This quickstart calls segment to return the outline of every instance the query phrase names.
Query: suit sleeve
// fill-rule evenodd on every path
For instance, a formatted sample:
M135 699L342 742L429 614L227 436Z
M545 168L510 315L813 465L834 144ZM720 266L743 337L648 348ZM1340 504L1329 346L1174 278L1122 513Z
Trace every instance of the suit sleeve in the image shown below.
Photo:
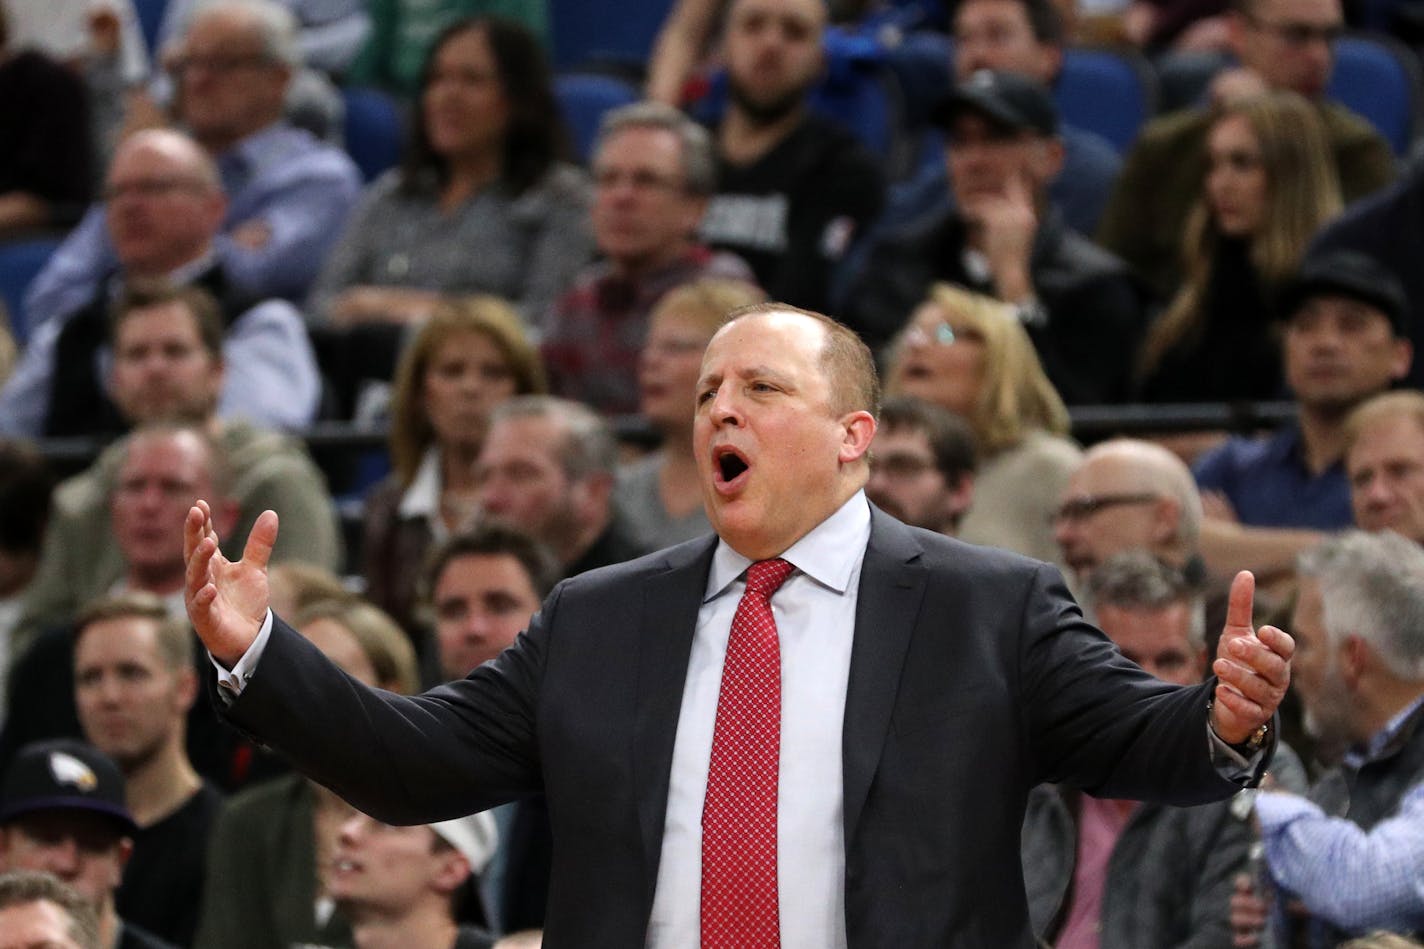
M536 708L552 619L560 593L557 589L515 645L465 678L417 696L401 696L368 687L347 676L284 622L276 620L266 650L241 695L222 711L232 723L290 759L297 768L378 820L393 824L431 823L482 810L541 788L536 732Z

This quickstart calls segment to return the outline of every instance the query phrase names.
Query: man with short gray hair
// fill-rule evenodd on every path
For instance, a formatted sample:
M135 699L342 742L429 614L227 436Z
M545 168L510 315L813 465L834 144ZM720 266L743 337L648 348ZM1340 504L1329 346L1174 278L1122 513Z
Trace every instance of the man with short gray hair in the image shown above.
M656 103L637 103L611 111L605 118L591 163L594 187L591 215L595 244L603 259L584 269L552 308L544 324L543 353L555 393L582 401L605 413L634 413L639 401L636 366L646 336L650 309L668 289L708 276L752 281L752 270L737 256L712 250L698 241L697 232L717 180L709 133L674 108Z
M1379 929L1414 934L1424 933L1424 893L1419 884L1424 868L1424 666L1424 549L1395 533L1351 531L1328 540L1299 558L1300 592L1290 628L1298 644L1293 683L1304 708L1304 726L1332 767L1311 788L1307 798L1276 792L1262 792L1255 803L1264 845L1265 865L1278 890L1271 922L1279 945L1333 946L1346 937ZM1283 908L1298 900L1304 911L1287 913Z
M1041 945L1072 946L1095 944L1102 949L1138 949L1145 946L1212 947L1230 945L1229 903L1235 875L1246 868L1251 840L1248 811L1233 813L1228 800L1189 807L1099 799L1062 786L1042 785L1031 791L1022 834L1022 858L1033 930ZM1087 606L1096 611L1097 623L1127 658L1161 680L1181 685L1200 683L1207 670L1203 598L1197 586L1181 572L1140 549L1112 555L1094 569L1086 581Z
M533 395L508 399L495 410L475 470L481 509L490 518L517 527L548 547L560 561L566 576L629 559L647 552L633 545L615 512L612 496L617 455L616 442L609 424L584 404L551 396Z

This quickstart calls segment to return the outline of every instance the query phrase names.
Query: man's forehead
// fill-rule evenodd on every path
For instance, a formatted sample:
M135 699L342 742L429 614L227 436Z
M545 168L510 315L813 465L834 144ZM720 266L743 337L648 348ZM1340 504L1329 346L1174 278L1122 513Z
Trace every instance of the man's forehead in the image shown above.
M1338 0L1250 0L1246 8L1249 14L1264 20L1298 23L1321 24L1337 23L1343 19L1342 7Z
M1397 413L1372 419L1361 427L1346 457L1347 468L1353 468L1368 455L1370 461L1385 456L1404 458L1424 457L1424 425L1411 414Z
M743 18L754 15L796 20L814 26L818 27L826 21L827 17L826 5L820 0L733 0L728 13L728 21L734 23Z
M630 125L618 129L607 136L593 159L594 171L610 168L653 168L662 169L669 165L676 167L681 157L681 142L676 132L671 129L653 125Z
M197 337L197 318L185 304L178 300L169 300L136 308L129 312L115 330L115 337L121 342L135 342L178 333Z

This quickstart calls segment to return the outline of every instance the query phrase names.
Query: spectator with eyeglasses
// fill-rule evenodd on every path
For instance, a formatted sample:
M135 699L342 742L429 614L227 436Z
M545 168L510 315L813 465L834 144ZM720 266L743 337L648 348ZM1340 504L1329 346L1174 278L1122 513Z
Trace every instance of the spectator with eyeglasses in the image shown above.
M1203 505L1189 468L1176 455L1155 443L1121 437L1100 443L1089 449L1067 483L1052 514L1053 533L1062 553L1062 562L1069 568L1074 585L1081 590L1089 575L1107 559L1119 553L1141 550L1199 581L1203 577L1198 548Z
M186 130L215 164L225 201L211 255L225 269L235 290L252 299L281 298L301 303L359 193L360 173L346 153L283 121L284 98L300 57L292 14L273 0L214 0L197 11L168 65L177 81L172 122ZM108 229L107 205L96 205L45 266L27 293L24 315L33 333L51 320L63 320L95 295L120 263ZM155 115L152 123L165 124L170 117Z
M177 287L202 291L215 313L221 359L228 373L209 374L206 381L221 389L216 411L227 420L243 419L265 428L298 428L314 418L320 395L319 372L299 313L288 301L250 296L223 253L222 223L232 204L222 192L218 167L197 142L174 130L154 129L133 134L119 149L106 177L104 213L98 217L115 260L112 268L73 308L37 327L15 371L0 392L0 432L29 436L115 436L137 421L112 401L111 368L115 363L116 341L111 342L112 309L130 294L151 298L144 304L184 311L193 301L157 300ZM141 372L162 372L161 359L151 359Z
M1218 76L1213 96L1220 103L1268 91L1292 91L1309 100L1320 119L1343 199L1348 203L1389 184L1396 172L1390 146L1366 121L1340 105L1323 99L1333 65L1333 41L1344 24L1340 0L1240 0L1228 17L1230 45L1241 67ZM1098 232L1099 242L1130 264L1161 299L1171 298L1184 278L1180 240L1208 165L1207 139L1216 109L1205 105L1163 115L1145 126L1128 156Z
M1083 454L1068 436L1069 418L1065 405L1045 374L1027 334L1009 304L946 284L936 284L892 345L887 372L887 394L911 396L939 406L963 417L974 434L979 454L973 505L961 522L958 537L972 543L1000 547L1050 562L1058 558L1049 515Z
M582 270L565 293L554 304L544 326L543 350L553 391L611 414L636 412L638 406L637 361L646 338L651 308L666 291L701 278L712 277L754 281L751 269L739 256L710 249L696 236L709 200L716 188L716 169L709 132L671 106L648 102L621 107L606 114L593 153L594 190L591 217L595 243L602 259Z

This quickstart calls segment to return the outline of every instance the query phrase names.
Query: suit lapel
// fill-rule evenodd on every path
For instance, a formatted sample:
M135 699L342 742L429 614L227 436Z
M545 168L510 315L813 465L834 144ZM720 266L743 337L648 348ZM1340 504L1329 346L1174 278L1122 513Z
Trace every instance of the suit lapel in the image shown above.
M879 761L895 703L903 664L918 614L925 581L924 570L918 561L921 549L908 529L872 506L872 530L861 572L843 730L843 783L845 839L849 847Z
M633 772L636 784L639 823L647 873L645 879L647 904L650 908L655 889L664 827L674 745L694 632L716 542L715 537L668 550L668 570L651 578L644 587L641 624L637 634L638 662Z

